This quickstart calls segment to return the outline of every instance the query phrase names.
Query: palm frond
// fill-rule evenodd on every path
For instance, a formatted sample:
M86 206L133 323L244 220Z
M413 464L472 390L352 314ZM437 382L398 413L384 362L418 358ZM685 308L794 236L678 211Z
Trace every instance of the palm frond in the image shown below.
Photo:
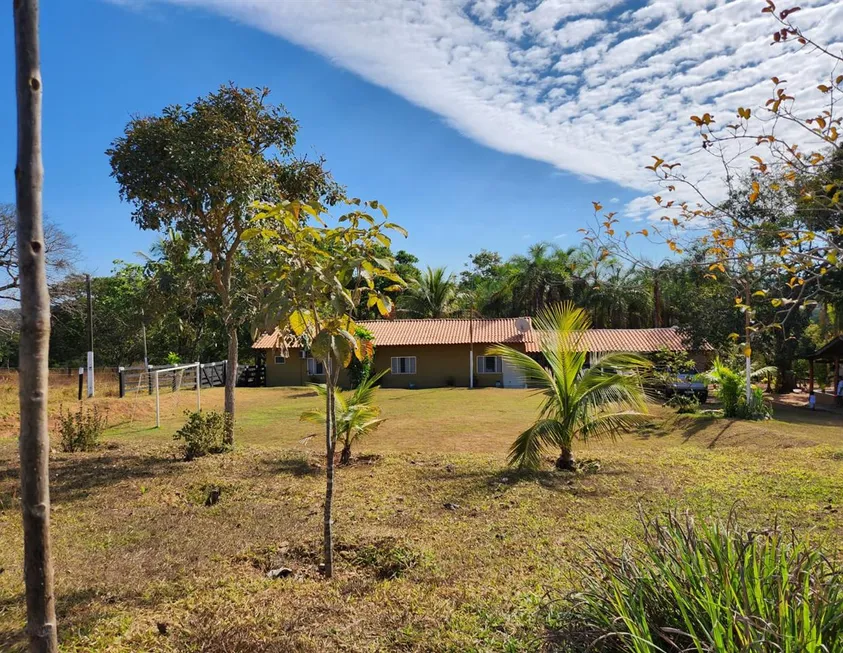
M528 469L537 469L540 465L542 456L550 446L558 446L568 438L563 431L560 422L551 419L539 420L519 435L511 447L508 458L509 464Z

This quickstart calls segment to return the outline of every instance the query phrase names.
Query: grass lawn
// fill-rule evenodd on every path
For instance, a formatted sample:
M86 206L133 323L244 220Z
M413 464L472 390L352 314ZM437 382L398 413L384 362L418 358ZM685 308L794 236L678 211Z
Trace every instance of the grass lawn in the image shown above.
M101 450L87 454L52 455L53 537L60 639L63 651L379 651L537 650L543 643L542 606L575 586L578 563L591 545L617 546L640 533L636 514L673 508L722 517L734 509L747 527L772 523L805 532L835 554L843 553L843 419L830 414L781 406L776 420L760 423L677 416L656 407L653 422L616 443L595 443L575 453L601 462L597 474L519 474L504 465L509 443L530 423L539 400L523 390L381 390L379 397L387 422L362 447L355 465L339 470L335 503L339 558L337 579L326 583L317 573L324 485L320 437L303 444L302 437L319 430L297 418L317 400L307 389L238 389L238 447L230 454L182 462L171 436L194 399L186 393L162 399L163 427L155 431L151 399L101 400L114 424ZM8 428L0 438L0 651L24 651L22 553L15 438ZM222 390L203 392L203 407L221 407ZM294 571L287 579L267 580L266 570L283 565ZM222 489L219 504L204 505L211 485Z

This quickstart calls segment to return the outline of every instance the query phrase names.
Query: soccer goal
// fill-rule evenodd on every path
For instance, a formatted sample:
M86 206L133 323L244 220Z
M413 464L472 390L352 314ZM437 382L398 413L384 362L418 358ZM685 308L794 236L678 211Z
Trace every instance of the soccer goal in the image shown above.
M166 400L167 395L172 395L174 401L185 392L191 392L195 390L196 396L196 410L201 411L201 369L199 362L157 369L151 368L149 373L155 400L156 428L160 428L161 422L162 394Z

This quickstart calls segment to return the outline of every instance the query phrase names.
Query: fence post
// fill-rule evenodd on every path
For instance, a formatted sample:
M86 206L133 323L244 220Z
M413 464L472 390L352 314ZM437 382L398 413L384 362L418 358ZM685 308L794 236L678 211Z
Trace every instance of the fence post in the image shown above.
M153 367L152 365L148 365L146 370L147 374L148 382L148 394L152 394L153 390L151 371L152 371Z
M125 390L124 367L120 366L122 367L118 367L119 394L119 398L124 398Z
M157 370L154 373L155 399L156 421L156 428L160 428L160 404L159 381L159 374Z
M196 362L196 371L195 376L197 396L197 412L201 412L201 381L200 372L201 366L200 362Z
M80 401L82 400L84 380L84 367L78 367L78 400Z

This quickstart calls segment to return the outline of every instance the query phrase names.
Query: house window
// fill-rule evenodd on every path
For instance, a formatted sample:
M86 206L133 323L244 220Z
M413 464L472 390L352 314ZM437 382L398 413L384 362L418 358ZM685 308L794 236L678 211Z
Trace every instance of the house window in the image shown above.
M325 374L324 370L324 366L322 362L317 360L313 358L307 358L307 371L308 375L315 376L321 376Z
M501 358L498 356L477 356L477 370L478 374L500 374L502 369L501 362Z
M409 357L391 357L391 373L394 374L411 375L416 373L416 356L411 356Z
M274 357L274 361L276 365L281 365L286 363L286 357L277 355Z

